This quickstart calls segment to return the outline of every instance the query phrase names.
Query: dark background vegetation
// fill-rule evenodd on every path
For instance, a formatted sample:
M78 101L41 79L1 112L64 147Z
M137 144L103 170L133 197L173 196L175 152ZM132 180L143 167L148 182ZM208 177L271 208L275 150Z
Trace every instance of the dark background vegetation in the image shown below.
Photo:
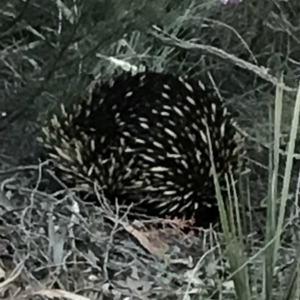
M75 97L83 93L92 80L97 76L108 78L112 72L113 66L105 57L112 56L135 65L146 64L152 68L183 74L198 78L211 86L208 74L212 76L221 94L236 113L239 125L250 137L247 141L247 145L250 173L246 179L245 198L247 198L247 191L251 190L251 200L258 208L266 195L268 182L268 147L272 147L273 114L275 90L273 85L250 71L238 67L233 61L225 60L206 51L182 49L165 45L151 34L150 29L155 25L183 40L190 40L199 44L213 46L255 65L268 69L269 73L277 77L283 72L286 85L297 89L300 72L300 27L299 20L300 4L299 0L282 1L278 0L246 0L236 5L222 5L219 1L197 0L171 0L135 0L93 0L63 1L65 7L58 8L59 1L43 0L2 0L0 4L0 111L9 113L0 122L0 152L2 165L19 166L26 158L30 163L37 162L40 153L36 141L36 136L40 134L41 126L53 113L58 111L60 103L71 104ZM288 93L284 96L282 149L285 150L296 93ZM297 180L298 164L295 160L294 184Z
M109 77L112 68L111 63L101 57L113 56L135 65L145 63L152 68L184 74L201 79L207 84L211 84L207 77L207 71L211 74L221 94L237 113L240 126L252 139L248 143L249 157L267 166L267 154L260 144L270 146L270 132L272 125L269 109L273 107L275 90L272 84L260 78L250 71L238 67L231 61L227 61L203 51L182 49L164 46L161 41L149 34L152 25L156 25L183 40L191 40L200 44L214 46L253 64L267 68L270 74L277 76L283 71L285 75L285 84L296 87L299 75L299 64L298 60L300 49L298 36L299 30L298 14L300 7L298 1L278 1L268 0L262 1L246 0L237 5L223 5L217 1L120 1L76 1L64 1L65 8L59 9L55 1L41 0L43 1L1 1L0 36L0 99L1 109L9 111L9 118L0 126L6 128L1 134L2 153L13 153L13 162L18 158L38 158L38 151L35 136L39 134L41 126L58 108L60 103L70 104L78 94L82 93L95 76ZM252 165L251 179L255 180L256 190L264 193L266 180L263 168ZM289 93L284 100L283 133L288 133L294 98ZM74 16L68 19L68 13L74 11ZM283 135L283 147L286 141Z

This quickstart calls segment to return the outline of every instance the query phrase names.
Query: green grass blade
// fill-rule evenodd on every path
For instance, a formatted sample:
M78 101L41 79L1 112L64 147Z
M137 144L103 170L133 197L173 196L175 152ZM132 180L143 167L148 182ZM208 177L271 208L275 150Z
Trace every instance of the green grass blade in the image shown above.
M274 262L276 262L277 256L278 251L280 246L280 240L284 219L286 204L288 196L289 188L290 184L291 174L293 163L293 158L295 146L295 142L297 134L298 125L299 125L300 101L300 86L299 84L296 100L290 135L290 139L289 141L286 161L286 165L283 183L282 194L278 219L276 232L276 236L274 248Z
M279 153L281 130L282 107L283 97L283 90L281 85L277 85L276 90L275 104L274 121L274 142L273 153L270 153L270 158L271 160L273 155L274 162L270 161L269 171L270 173L270 180L269 193L267 199L267 210L266 233L266 245L274 238L276 227L276 218L277 204L276 206L277 196L278 175L279 165ZM272 299L273 282L274 260L274 244L271 244L268 248L265 254L264 273L264 292L266 299ZM281 84L283 82L283 78L281 75L280 82Z

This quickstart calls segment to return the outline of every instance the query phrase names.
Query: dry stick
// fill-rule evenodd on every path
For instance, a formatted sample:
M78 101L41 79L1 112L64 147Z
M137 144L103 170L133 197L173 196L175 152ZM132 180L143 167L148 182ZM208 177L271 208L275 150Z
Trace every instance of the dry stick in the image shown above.
M212 46L199 44L189 41L185 41L167 33L154 25L152 30L150 30L150 34L151 34L156 38L162 40L166 44L189 50L194 49L203 50L209 53L229 61L234 62L238 66L244 69L250 70L251 71L263 79L270 82L275 85L278 85L283 88L283 90L290 92L296 92L298 89L287 86L280 82L277 78L272 76L273 75L268 74L268 69L264 67L259 67L253 64L243 60L239 58L232 54L228 54L228 53L222 50Z

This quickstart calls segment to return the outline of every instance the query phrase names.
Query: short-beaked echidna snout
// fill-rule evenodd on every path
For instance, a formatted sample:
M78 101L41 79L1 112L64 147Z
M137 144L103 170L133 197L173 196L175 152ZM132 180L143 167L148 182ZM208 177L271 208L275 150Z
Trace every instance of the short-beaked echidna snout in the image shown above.
M237 131L232 117L222 101L212 92L205 89L201 82L158 72L147 71L135 74L125 73L115 78L112 84L107 82L97 86L89 97L76 103L68 112L62 105L61 115L53 117L51 121L43 130L45 135L40 140L63 173L63 181L72 187L89 186L93 191L95 182L104 189L106 197L113 201L115 197L129 204L136 204L136 211L149 215L192 218L194 216L198 225L206 226L218 216L218 210L210 158L209 139L211 143L214 162L221 184L225 187L224 175L230 168L235 175L240 169L243 151L243 139ZM80 178L73 174L81 174Z

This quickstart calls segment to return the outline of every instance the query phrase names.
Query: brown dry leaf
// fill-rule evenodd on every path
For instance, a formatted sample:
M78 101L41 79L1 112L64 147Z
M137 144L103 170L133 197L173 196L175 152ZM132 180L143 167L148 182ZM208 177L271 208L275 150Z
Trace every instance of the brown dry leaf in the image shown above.
M73 300L90 300L92 299L79 295L66 291L58 289L43 289L36 292L33 292L33 295L38 295L45 296L51 299L55 298L55 297L59 298L63 298Z
M130 225L123 226L127 232L131 234L139 241L141 245L145 248L151 253L158 256L162 256L162 254L166 252L169 248L169 246L160 239L158 231L142 232L137 230Z
M194 220L194 218L190 219L181 219L176 217L172 219L168 218L164 219L163 222L164 225L170 226L174 229L176 229L179 231L190 228L191 229L193 228Z

